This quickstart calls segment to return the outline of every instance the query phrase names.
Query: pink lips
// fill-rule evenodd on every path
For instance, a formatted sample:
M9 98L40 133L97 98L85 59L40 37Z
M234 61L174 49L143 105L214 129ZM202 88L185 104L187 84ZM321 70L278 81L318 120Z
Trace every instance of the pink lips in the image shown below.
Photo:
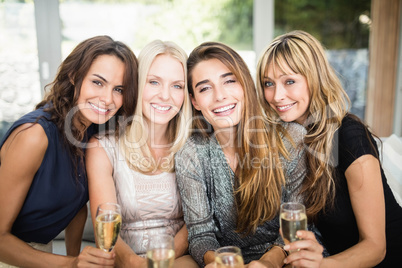
M91 109L97 113L104 115L108 114L110 111L110 109L105 109L101 108L96 105L92 103L89 103L91 107Z
M286 105L278 106L276 106L276 109L280 112L284 112L290 110L296 103L297 102L290 104Z
M223 106L222 106L218 108L213 109L212 112L217 115L220 116L224 116L228 115L232 113L236 106L236 104L231 104Z
M170 105L164 105L153 103L151 103L151 107L156 111L160 113L168 113L172 108L172 106Z

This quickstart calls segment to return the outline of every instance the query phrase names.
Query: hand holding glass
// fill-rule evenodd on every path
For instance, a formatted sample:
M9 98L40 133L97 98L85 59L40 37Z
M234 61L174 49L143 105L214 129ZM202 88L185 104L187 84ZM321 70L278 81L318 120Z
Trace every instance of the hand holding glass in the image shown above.
M149 241L146 255L147 259L147 268L172 268L174 263L175 256L174 245L174 239L172 235L166 234L160 234L158 235L154 235L150 237Z
M120 232L122 219L121 214L120 205L113 203L106 203L98 205L96 216L95 231L97 244L99 248L106 252L110 252L114 247Z
M215 253L215 258L216 268L242 268L244 267L244 263L240 248L233 246L225 246L227 247L222 247L216 250Z
M295 234L299 230L307 230L307 218L304 205L300 203L292 202L287 203L282 203L280 210L280 224L281 234L285 244L288 244L298 240L302 240Z

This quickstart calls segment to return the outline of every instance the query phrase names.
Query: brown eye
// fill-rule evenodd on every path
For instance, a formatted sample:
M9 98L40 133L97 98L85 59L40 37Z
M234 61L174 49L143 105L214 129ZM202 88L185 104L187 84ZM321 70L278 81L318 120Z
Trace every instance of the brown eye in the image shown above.
M113 90L121 94L123 93L123 89L121 88L116 88Z

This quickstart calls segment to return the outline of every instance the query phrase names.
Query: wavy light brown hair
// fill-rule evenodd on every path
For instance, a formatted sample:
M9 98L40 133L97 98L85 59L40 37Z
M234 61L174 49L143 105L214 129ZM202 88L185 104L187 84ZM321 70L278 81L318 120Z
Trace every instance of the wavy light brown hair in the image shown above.
M206 42L195 48L191 53L187 62L188 72L188 86L190 94L194 97L193 78L193 72L196 65L201 62L212 59L218 59L236 76L244 91L244 106L240 122L237 126L236 141L236 153L239 158L239 163L235 172L236 177L235 196L237 211L237 232L248 234L255 231L258 225L274 218L280 206L282 185L284 185L284 175L279 163L278 150L285 152L283 144L274 144L275 139L280 141L279 137L272 138L280 133L269 130L259 105L254 82L246 64L237 52L222 43L214 42ZM202 114L193 107L193 128L196 132L200 132L206 137L214 134L212 127L208 124ZM260 164L252 161L256 159L260 160Z
M110 125L117 132L119 127L115 120L123 116L123 119L133 114L136 106L137 95L138 65L137 58L129 47L123 43L112 39L108 36L96 36L83 41L77 45L59 67L58 72L53 82L46 86L46 89L50 89L44 98L36 107L37 109L46 105L45 110L51 114L51 119L56 125L64 139L65 144L72 154L81 157L83 156L83 150L76 144L70 142L66 135L65 122L69 114L75 107L80 94L82 83L90 68L95 59L102 55L112 55L117 57L124 63L125 71L123 81L123 104L115 116L108 121L113 121ZM73 115L81 126L77 126L73 124L69 125L72 134L75 140L79 143L85 138L86 129L79 111Z
M303 182L301 193L303 196L309 217L313 219L318 212L325 208L327 203L332 204L335 192L334 181L334 167L336 159L331 158L335 132L340 127L342 120L348 112L350 101L335 72L327 60L324 49L318 40L308 33L301 31L293 31L275 38L260 56L257 67L257 85L260 101L272 123L277 124L280 120L275 110L271 108L264 98L264 81L269 68L285 73L288 67L295 73L303 75L307 81L311 100L308 110L308 117L304 125L308 131L304 141L307 154L307 163L308 169L306 178Z

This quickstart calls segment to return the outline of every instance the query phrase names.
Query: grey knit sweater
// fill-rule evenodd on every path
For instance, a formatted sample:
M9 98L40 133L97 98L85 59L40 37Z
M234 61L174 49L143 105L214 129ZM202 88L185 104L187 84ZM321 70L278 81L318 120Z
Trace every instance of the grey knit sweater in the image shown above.
M201 267L205 266L203 257L206 252L223 246L232 245L241 248L245 263L259 259L272 243L283 243L279 233L279 223L278 216L258 227L255 233L244 237L235 232L237 216L233 191L235 176L228 164L221 147L214 136L207 138L195 134L187 140L185 145L176 155L175 160L177 180L183 204L184 217L189 233L189 251L192 256ZM282 193L282 202L297 200L299 187L305 175L305 153L301 146L293 147L289 141L285 139L285 146L290 154L290 160L281 159L285 171L286 183ZM296 145L300 144L306 132L302 126L295 123L285 123L284 125Z

